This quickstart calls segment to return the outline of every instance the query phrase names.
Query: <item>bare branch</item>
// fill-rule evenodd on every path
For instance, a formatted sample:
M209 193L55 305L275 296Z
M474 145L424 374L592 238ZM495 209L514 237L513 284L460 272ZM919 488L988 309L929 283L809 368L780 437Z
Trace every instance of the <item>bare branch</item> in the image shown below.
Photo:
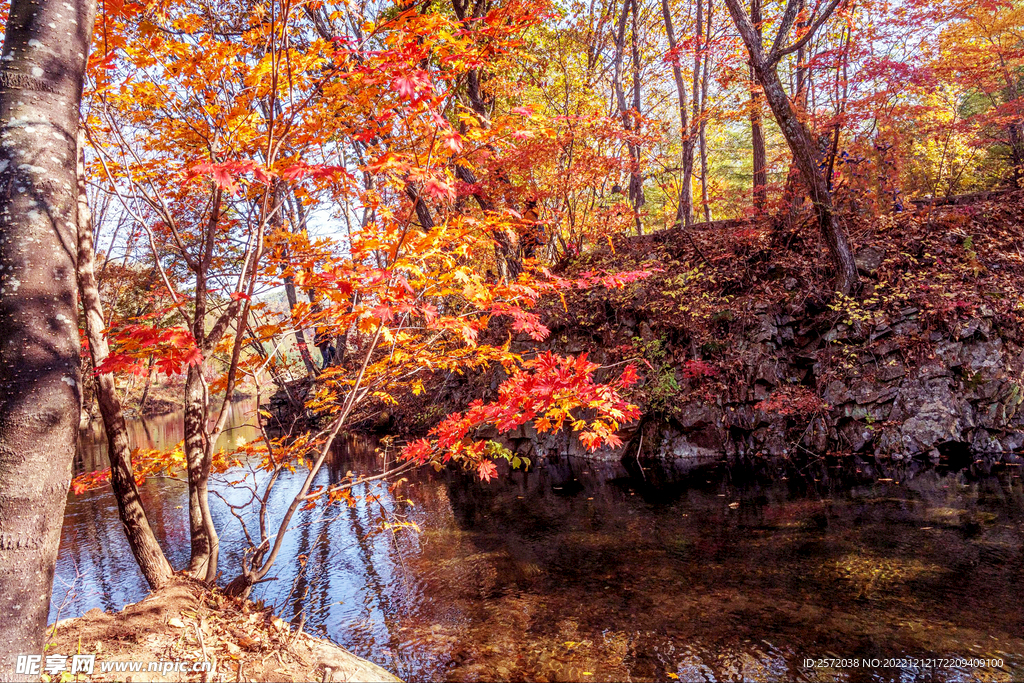
M806 44L813 37L816 32L831 16L838 7L845 0L832 0L803 35L799 39L789 46L780 50L773 49L768 60L769 64L775 64L784 56L798 50ZM779 39L775 42L778 43Z

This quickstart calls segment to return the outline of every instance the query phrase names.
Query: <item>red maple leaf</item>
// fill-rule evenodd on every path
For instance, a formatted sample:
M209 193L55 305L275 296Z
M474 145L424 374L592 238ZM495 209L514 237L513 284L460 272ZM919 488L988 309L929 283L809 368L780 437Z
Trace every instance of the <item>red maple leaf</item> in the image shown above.
M487 460L483 460L477 466L477 472L481 481L489 481L497 476L497 468L494 462Z

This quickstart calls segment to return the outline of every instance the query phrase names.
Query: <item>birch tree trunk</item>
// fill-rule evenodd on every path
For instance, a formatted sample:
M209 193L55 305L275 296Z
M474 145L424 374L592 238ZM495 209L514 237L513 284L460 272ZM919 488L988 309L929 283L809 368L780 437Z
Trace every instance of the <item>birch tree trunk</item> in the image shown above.
M12 0L0 63L0 616L0 679L38 679L38 675L15 674L17 654L41 654L65 504L75 452L81 406L76 269L77 251L76 136L84 75L95 13L95 0Z

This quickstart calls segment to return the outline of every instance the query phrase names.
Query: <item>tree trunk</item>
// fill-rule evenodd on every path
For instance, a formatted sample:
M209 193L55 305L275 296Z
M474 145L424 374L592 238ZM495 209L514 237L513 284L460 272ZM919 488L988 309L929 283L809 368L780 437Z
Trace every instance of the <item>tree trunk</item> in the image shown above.
M625 0L618 22L615 43L615 54L613 80L620 116L625 130L631 132L635 129L629 108L626 102L624 88L622 84L622 72L625 44L625 33L626 21L630 14L630 8L633 0ZM631 140L627 140L627 147L631 164L628 196L633 207L636 227L638 234L642 234L642 227L639 215L639 210L643 203L642 179L639 166L639 147Z
M697 0L694 35L695 49L692 83L692 98L691 127L689 131L687 140L689 148L684 160L684 174L687 178L685 183L688 188L692 188L692 181L694 162L694 152L697 146L702 117L701 63L706 57L706 45L704 41L703 27L704 21L703 12L704 0ZM692 207L692 197L690 201Z
M639 127L641 108L640 59L638 44L638 0L632 0L631 7L631 49L633 80L633 130L637 131ZM638 144L634 144L633 165L630 180L630 193L633 201L635 225L638 235L642 234L640 211L645 202L643 187L643 179L640 164L640 148Z
M698 136L698 142L701 167L701 198L705 223L712 221L708 191L708 166L706 133L709 72L711 53L710 49L712 34L713 6L712 0L708 0L707 14L705 24L706 31L704 44L706 51L703 62L703 71L701 81L701 91L700 118Z
M83 82L95 11L94 0L43 1L13 0L6 28L0 72L0 616L0 670L8 680L38 680L38 675L15 674L16 655L42 653L56 558L76 444L81 406L79 333L77 327L76 135Z
M692 173L694 153L693 138L691 134L688 113L688 105L686 88L677 53L672 60L672 71L677 91L680 125L680 132L682 140L682 162L683 174L679 194L676 216L676 222L680 225L688 227L692 222L693 217L692 198ZM662 10L669 47L673 50L677 48L677 43L668 0L662 0Z
M817 215L820 229L829 249L831 259L836 270L836 289L844 294L849 294L858 280L856 265L846 233L835 211L828 185L818 166L817 147L809 132L800 120L784 92L783 86L774 68L770 72L760 69L755 69L764 88L766 99L788 143L797 166L808 185L811 199Z
M150 526L136 486L132 465L126 424L111 372L95 376L96 394L106 433L111 471L111 483L125 533L134 556L152 590L159 588L171 579L173 572ZM104 317L95 272L91 216L86 199L84 170L84 135L79 133L78 201L78 282L91 358L94 367L98 367L105 359L109 352L104 330Z
M301 325L301 321L296 317L294 312L298 302L293 276L285 276L284 283L286 296L292 316L292 321L295 326L295 339L298 350L309 377L314 377L318 374L308 346L304 330Z
M304 330L295 315L295 309L297 305L297 296L294 279L291 275L285 275L284 281L285 290L290 312L292 316L292 321L296 328L294 335L298 350L309 377L314 377L318 374L308 348ZM278 179L274 181L273 208L273 213L270 220L271 230L278 232L284 232L284 223L285 203L284 193L286 189L284 182ZM286 269L284 264L281 265L282 271Z
M145 414L145 409L148 401L149 393L156 378L156 369L154 365L155 356L150 356L148 363L148 367L143 390L139 403L138 413L140 418Z
M738 0L726 0L729 11L746 45L754 72L763 89L764 96L789 146L796 165L808 186L810 197L817 215L820 229L828 247L830 258L836 270L835 288L843 294L849 294L857 284L858 276L856 266L846 233L837 216L827 184L818 166L819 157L817 146L788 97L777 72L776 63L767 63L761 42Z
M1010 143L1010 158L1012 166L1012 171L1011 178L1014 188L1021 188L1021 173L1024 166L1024 139L1022 139L1020 124L1014 123L1008 124L1008 135Z
M416 215L422 229L428 232L436 227L436 225L430 213L429 207L422 198L420 194L411 183L406 183L405 190L407 195L413 203Z
M760 96L753 82L750 94L750 115L752 138L752 195L755 214L763 214L767 208L767 165ZM751 0L751 20L755 28L759 41L762 36L762 15L761 0ZM751 76L753 81L753 72Z
M207 455L206 443L209 420L209 401L208 388L202 374L202 365L190 365L187 374L185 390L184 421L184 443L188 476L191 555L187 571L195 577L211 582L216 576L217 556L219 540L209 509L208 483L211 463Z
M514 282L523 271L523 254L521 242L518 234L514 230L503 227L494 231L492 237L494 244L496 263L500 279L506 282ZM477 180L472 171L464 165L456 164L455 170L456 176L469 186L476 186ZM473 191L474 198L481 209L486 213L496 210L493 204L480 189Z

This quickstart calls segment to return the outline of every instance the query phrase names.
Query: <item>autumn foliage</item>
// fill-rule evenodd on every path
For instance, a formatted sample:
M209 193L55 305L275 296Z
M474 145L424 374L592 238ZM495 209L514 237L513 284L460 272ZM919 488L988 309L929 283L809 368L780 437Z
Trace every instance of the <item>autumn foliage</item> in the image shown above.
M187 439L172 453L134 453L136 478L187 474L195 496L197 481L244 463L270 476L252 504L265 504L278 473L310 474L291 508L279 515L282 534L294 509L324 498L343 500L351 487L315 490L311 482L340 430L366 428L400 404L454 379L490 374L503 380L496 390L463 403L399 445L402 467L458 465L490 481L500 460L520 459L491 438L528 426L540 433L570 430L588 450L623 446L625 427L641 419L633 400L654 384L656 348L637 343L602 366L586 350L562 355L550 338L553 321L573 320L596 297L627 297L672 279L644 303L649 313L687 321L695 349L709 345L738 308L736 292L764 276L766 300L782 296L762 264L774 262L821 284L833 273L806 265L826 249L806 226L821 202L806 202L811 174L798 172L791 138L773 123L762 83L751 79L749 52L725 8L699 2L555 4L542 0L434 3L233 2L214 6L192 0L103 1L97 26L83 107L88 185L94 213L110 353L94 372L184 379ZM759 30L791 47L771 64L794 120L814 141L813 160L836 214L879 221L966 191L1017 188L1024 167L1022 11L1008 3L866 1L767 5ZM231 453L215 449L232 393L238 387L291 400L295 423ZM688 267L617 254L630 235L748 215L755 203L763 221L702 226L680 234L694 251ZM678 374L688 390L709 394L731 376L727 353L713 348L680 361ZM758 409L799 416L823 409L817 398L795 387L763 400ZM275 535L262 528L242 573L254 582L274 558ZM977 303L967 294L952 301L920 291L929 315L956 317ZM871 291L875 308L896 306L909 288L908 275L893 292ZM838 314L863 309L857 297L824 295ZM766 140L764 168L752 167L753 128ZM77 477L76 492L102 484L103 472ZM844 240L855 220L835 228Z

